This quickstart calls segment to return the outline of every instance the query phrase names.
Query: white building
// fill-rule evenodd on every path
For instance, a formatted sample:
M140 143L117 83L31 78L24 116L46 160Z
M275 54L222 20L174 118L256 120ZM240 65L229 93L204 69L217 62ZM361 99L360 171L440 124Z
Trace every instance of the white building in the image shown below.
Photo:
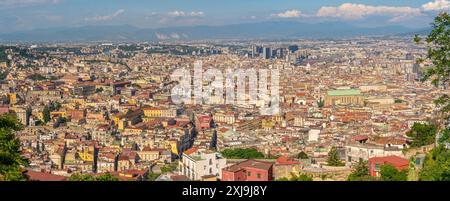
M402 151L399 147L393 146L388 146L378 145L366 143L350 143L345 146L346 161L346 165L348 166L352 166L352 165L357 163L360 161L368 161L369 158L376 157L391 156L393 155L402 157L403 155Z
M186 176L192 180L201 180L205 176L209 176L213 175L217 177L217 178L221 178L221 170L226 167L226 159L221 157L219 153L204 149L192 148L183 152L182 157L181 163L179 164L179 168L180 174Z
M308 142L318 142L319 138L319 133L320 135L321 130L317 129L312 129L308 131Z

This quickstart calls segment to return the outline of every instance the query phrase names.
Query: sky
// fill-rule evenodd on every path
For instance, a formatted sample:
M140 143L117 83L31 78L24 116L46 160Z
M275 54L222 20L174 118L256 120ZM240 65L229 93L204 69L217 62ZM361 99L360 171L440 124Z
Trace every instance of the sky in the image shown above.
M316 23L330 21L340 21L368 27L372 27L392 25L399 25L411 27L427 27L438 12L450 10L450 0L0 0L0 33L30 30L44 28L108 25L131 25L142 28L149 28L204 25L218 26L218 25L287 20Z

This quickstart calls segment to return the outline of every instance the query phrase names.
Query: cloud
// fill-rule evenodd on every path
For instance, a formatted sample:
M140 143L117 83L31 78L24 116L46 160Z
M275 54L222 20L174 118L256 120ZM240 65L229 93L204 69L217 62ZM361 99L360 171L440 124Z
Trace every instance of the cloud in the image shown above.
M169 35L161 33L155 33L155 37L156 35L157 39L162 40L175 39L179 39L183 37L183 38L187 38L189 37L185 34L181 34L181 37L180 34L176 33L172 33Z
M401 17L412 16L418 16L422 15L421 10L418 8L409 7L405 6L401 7L391 6L375 6L360 4L345 3L337 7L329 7L325 6L320 8L315 16L324 17L335 17L342 18L348 20L354 20L363 19L368 16L375 15L386 15L396 17L403 16Z
M156 37L160 40L170 39L170 37L164 34L160 33L155 33Z
M200 17L204 16L204 12L200 11L197 11L187 12L175 10L176 11L167 12L168 16L173 17Z
M21 7L37 5L42 4L56 4L60 2L60 0L0 0L0 9L5 8L10 8Z
M110 15L97 16L91 17L87 17L86 16L85 21L107 21L111 20L116 17L124 13L125 11L124 9L120 9L118 10L112 14Z
M423 10L426 11L435 11L446 10L450 10L450 1L448 0L436 0L433 2L429 2L425 4L422 5Z
M287 10L284 12L279 13L275 14L272 14L272 16L276 16L282 18L296 18L301 16L301 12L298 10L292 9L294 10Z

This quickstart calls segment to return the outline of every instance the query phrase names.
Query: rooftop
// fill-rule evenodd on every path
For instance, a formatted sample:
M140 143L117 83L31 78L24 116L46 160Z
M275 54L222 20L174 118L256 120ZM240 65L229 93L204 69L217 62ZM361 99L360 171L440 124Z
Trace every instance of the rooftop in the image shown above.
M329 90L327 93L328 96L344 96L361 95L360 90L354 89L341 89L337 90Z

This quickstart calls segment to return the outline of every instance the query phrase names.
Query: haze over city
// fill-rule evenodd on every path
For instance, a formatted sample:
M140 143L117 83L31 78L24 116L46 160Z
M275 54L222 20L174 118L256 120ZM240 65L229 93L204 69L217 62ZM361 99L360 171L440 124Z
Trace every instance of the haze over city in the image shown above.
M289 181L450 181L450 27L450 0L337 0L333 1L255 0L174 0L168 1L146 0L0 0L0 128L0 181L189 181L189 185L170 187L168 197L177 195L184 198L251 197L278 196L277 189L288 190L266 184ZM201 186L191 181L241 181L225 188L234 189L225 195L224 182ZM245 181L265 181L261 183L249 184ZM350 193L341 193L351 197L361 197ZM149 188L158 191L163 187ZM295 188L291 193L298 194Z

